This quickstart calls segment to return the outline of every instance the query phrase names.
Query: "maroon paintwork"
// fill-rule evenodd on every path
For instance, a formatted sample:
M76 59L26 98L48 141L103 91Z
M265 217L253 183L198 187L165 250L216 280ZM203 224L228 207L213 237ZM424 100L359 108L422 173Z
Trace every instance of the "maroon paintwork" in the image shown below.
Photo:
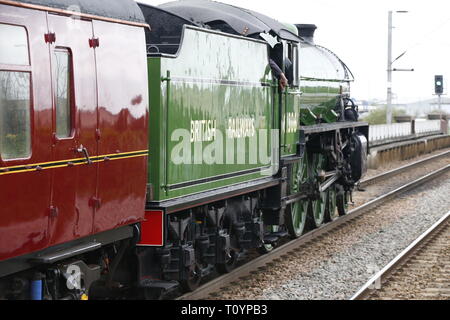
M145 37L143 28L129 25L99 21L78 20L74 24L72 18L40 11L5 5L0 5L0 23L24 26L28 32L31 66L24 67L0 65L0 70L31 71L32 81L31 113L32 133L32 155L28 160L4 161L0 158L0 168L85 158L83 154L77 151L83 145L91 157L122 154L147 149L148 97ZM37 171L0 175L0 261L15 257L113 228L142 221L144 217L147 157L123 158L111 161L100 157L98 162ZM55 133L55 106L52 75L53 52L54 48L66 48L72 54L73 136L66 139L57 139ZM46 43L45 35L49 33L55 33L56 39L55 43ZM92 47L92 39L98 39L98 47Z
M99 125L101 136L99 147L99 154L122 153L148 149L147 145L148 139L146 107L148 103L148 88L146 45L144 29L99 21L94 21L95 38L99 38L100 46L96 49L98 89ZM101 163L99 168L98 197L102 200L102 205L95 215L94 232L111 229L119 225L129 224L142 218L145 202L142 188L146 186L146 177L142 172L146 172L147 158L140 157L130 159L126 161L113 161Z

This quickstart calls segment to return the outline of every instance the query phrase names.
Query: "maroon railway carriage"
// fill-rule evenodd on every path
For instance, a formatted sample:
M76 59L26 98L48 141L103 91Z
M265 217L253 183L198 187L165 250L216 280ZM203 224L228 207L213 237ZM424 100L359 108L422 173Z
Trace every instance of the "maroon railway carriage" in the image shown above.
M37 280L45 276L51 282L61 281L57 277L67 272L63 267L67 263L78 266L90 282L98 279L100 274L109 271L113 274L124 248L137 236L133 226L144 219L148 140L147 136L148 98L146 51L144 28L148 27L138 6L132 0L0 0L0 280L0 298L29 298L29 276ZM45 293L61 299L61 293L45 288ZM36 270L47 270L47 275L39 274ZM50 280L49 269L55 276Z

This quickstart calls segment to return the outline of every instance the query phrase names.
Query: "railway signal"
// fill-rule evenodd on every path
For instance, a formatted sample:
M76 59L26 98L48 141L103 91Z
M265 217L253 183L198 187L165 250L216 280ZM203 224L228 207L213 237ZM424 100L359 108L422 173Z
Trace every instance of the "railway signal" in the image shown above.
M441 98L443 94L444 96L444 80L443 75L435 75L435 82L434 80L435 86L435 95L439 96L438 97L438 105L440 111L441 109L442 102Z
M442 95L444 92L443 76L441 75L436 75L435 78L435 94L438 95Z

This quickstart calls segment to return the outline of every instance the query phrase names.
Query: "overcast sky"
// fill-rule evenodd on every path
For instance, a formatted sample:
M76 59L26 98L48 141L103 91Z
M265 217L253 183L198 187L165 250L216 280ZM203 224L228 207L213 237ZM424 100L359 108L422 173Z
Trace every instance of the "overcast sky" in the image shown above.
M376 1L358 0L277 0L273 1L259 0L223 0L222 2L258 11L283 22L296 23L315 23L318 27L316 34L316 43L331 49L349 66L356 78L352 91L352 96L357 99L386 99L387 81L387 55L388 11L408 10L410 13L394 13L393 18L394 29L393 34L393 55L394 59L406 50L406 54L394 64L394 68L414 68L415 72L394 72L393 81L394 102L399 103L432 98L434 91L434 75L440 74L444 75L445 90L447 94L450 75L450 2L443 0L380 0ZM139 0L139 2L155 5L168 2L159 0Z

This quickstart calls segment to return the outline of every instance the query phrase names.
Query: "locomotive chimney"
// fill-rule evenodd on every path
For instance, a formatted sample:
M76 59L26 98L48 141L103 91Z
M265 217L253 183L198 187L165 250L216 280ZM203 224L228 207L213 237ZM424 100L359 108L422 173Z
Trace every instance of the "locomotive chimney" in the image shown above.
M317 26L313 24L296 24L295 26L297 27L299 34L299 36L303 38L306 41L312 43L310 44L314 44L314 35L315 31L317 28Z

